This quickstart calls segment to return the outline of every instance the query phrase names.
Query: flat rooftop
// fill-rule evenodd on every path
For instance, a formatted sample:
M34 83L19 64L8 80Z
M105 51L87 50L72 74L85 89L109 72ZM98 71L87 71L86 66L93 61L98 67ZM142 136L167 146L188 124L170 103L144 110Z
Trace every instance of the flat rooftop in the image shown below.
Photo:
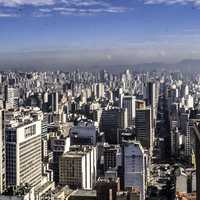
M81 196L82 197L86 196L84 197L96 197L96 190L84 190L78 189L80 190L77 190L71 194L71 196L76 197Z

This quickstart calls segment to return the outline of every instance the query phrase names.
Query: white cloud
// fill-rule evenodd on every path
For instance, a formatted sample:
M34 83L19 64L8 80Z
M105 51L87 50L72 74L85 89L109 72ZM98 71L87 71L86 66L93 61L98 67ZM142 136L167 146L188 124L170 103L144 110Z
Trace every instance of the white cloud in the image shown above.
M109 0L0 0L0 8L8 8L13 9L13 12L17 11L15 9L20 7L23 6L34 6L34 11L29 15L36 16L48 16L55 13L63 15L91 15L105 13L123 13L133 9L124 6L120 6L120 4L116 4L113 0L113 2Z
M120 7L109 7L107 8L75 8L77 9L73 8L56 8L53 10L62 11L59 13L64 15L73 14L79 14L77 15L82 14L80 15L84 14L84 15L86 14L91 15L99 13L122 13L126 11L126 8Z
M53 5L55 4L55 0L0 0L0 5L6 6L8 7L12 7L26 5L40 6L47 5Z
M144 3L147 4L165 4L170 5L179 4L184 5L191 4L198 7L200 6L200 0L144 0Z
M43 13L50 13L52 10L48 8L40 8L39 11Z
M113 3L111 3L107 0L0 0L0 5L3 6L11 7L27 5L37 6L62 5L70 6L83 7L99 6L104 7L108 7Z
M106 7L110 6L110 5L109 1L105 2L107 1L97 0L61 0L61 2L67 5L75 6L79 6L83 7L86 6L84 7L95 6L102 6Z
M14 13L10 13L0 12L0 18L4 18L13 17L17 17L18 15Z

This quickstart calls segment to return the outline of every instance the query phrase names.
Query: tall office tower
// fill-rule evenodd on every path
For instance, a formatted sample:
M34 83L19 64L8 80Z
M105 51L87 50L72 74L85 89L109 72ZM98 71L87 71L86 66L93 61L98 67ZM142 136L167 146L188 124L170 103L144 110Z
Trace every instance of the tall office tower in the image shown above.
M159 98L155 96L157 95L156 94L159 92L156 92L156 88L157 88L155 83L153 82L149 82L147 83L146 92L146 100L147 106L150 106L151 108L151 115L152 121L151 119L152 124L153 132L155 127L156 122L154 121L156 121L157 113L157 103L158 103L156 98Z
M158 104L160 95L160 82L158 81L156 82L155 83L155 115L157 116L155 116L157 119Z
M5 147L5 137L4 120L4 111L2 110L0 110L0 194L5 190L6 184L6 173L5 175L6 171L5 172L6 168L5 169L6 164L5 161L6 163Z
M186 127L186 131L184 139L184 148L185 152L184 152L186 157L188 157L192 162L192 141L191 143L192 137L192 123L190 119L187 123Z
M141 193L141 200L145 199L145 191L146 183L145 179L146 175L146 162L144 150L142 146L139 142L133 141L124 141L122 148L122 155L124 175L124 188L133 188L131 187L139 188L139 189Z
M101 117L100 127L100 131L104 132L105 134L105 141L111 144L118 144L120 140L119 135L119 129L122 129L127 128L127 109L112 108L112 109L107 110L103 110Z
M105 172L111 168L116 168L119 163L119 159L117 158L121 158L121 149L119 145L112 145L104 144L104 151L103 155L104 171Z
M185 156L189 158L189 157L191 158L192 151L191 146L191 127L192 129L191 125L192 125L189 119L190 113L183 112L182 114L181 112L180 119L180 123L181 133L182 133L184 137L184 142L183 140L184 146L184 152Z
M171 154L175 156L178 156L179 146L179 141L180 133L178 129L179 127L179 107L178 103L172 103L170 106L169 113L170 129L170 136L171 150Z
M59 182L59 160L60 158L63 154L64 153L68 151L70 146L70 139L68 138L60 137L62 138L56 137L54 137L50 139L50 146L51 150L53 153L53 178L55 183L58 184Z
M151 106L152 110L153 118L154 120L156 116L155 116L156 100L156 86L154 82L148 82L146 88L146 100L147 106Z
M42 172L42 165L41 130L41 121L25 121L21 123L20 122L14 123L11 122L10 124L6 126L5 130L6 136L6 180L7 186L18 186L26 183L32 186L38 186L41 184Z
M96 145L97 141L97 129L94 124L94 122L88 121L80 121L77 126L72 127L70 130L70 141L71 145Z
M179 141L180 133L177 127L174 129L172 129L170 135L171 133L171 155L176 156L180 155L179 154L179 149L180 145Z
M117 192L119 192L120 189L119 178L103 178L99 177L96 184L97 200L116 200L116 196Z
M138 141L140 141L143 147L148 149L150 150L150 154L152 153L154 137L152 125L152 119L151 108L148 108L148 107L144 109L137 109L136 112L136 118L135 122L136 130L136 136Z
M50 94L49 94L48 98L48 102L50 107L50 110L53 112L58 112L58 108L59 102L58 92L54 92Z
M42 175L43 180L48 181L54 181L53 178L52 160L52 152L49 152L48 149L48 141L44 139L42 139Z
M127 109L128 121L128 126L133 126L136 113L136 108L135 101L136 101L134 96L127 96L122 95L121 100L121 107Z
M72 146L69 152L67 152L60 157L59 164L59 183L62 185L69 185L72 189L76 188L89 189L95 188L94 187L96 180L96 167L97 163L96 158L96 147L88 146Z
M195 153L196 169L196 195L197 193L196 198L196 200L200 200L200 112L197 110L196 110L192 112L190 118L191 116L191 120L193 129L192 129L195 136Z

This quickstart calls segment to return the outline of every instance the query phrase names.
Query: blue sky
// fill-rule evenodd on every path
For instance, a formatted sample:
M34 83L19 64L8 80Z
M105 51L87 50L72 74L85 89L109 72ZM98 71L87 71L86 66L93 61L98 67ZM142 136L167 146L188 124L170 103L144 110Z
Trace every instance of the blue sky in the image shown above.
M200 59L200 0L0 0L0 64L12 65L31 64L35 63L39 65L89 65L132 64L147 62L177 62L183 59Z

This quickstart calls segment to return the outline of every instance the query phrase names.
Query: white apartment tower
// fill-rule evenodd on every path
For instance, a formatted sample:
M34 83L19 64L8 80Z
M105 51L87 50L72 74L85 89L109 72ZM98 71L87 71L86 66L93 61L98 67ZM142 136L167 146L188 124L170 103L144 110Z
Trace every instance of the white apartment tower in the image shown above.
M94 187L96 179L96 151L96 147L88 146L72 146L69 152L66 153L61 156L59 163L59 167L60 171L59 176L59 183L62 185L68 185L73 189L79 188L86 189L91 189Z
M5 130L6 134L6 180L7 186L18 186L22 184L28 183L31 187L39 186L41 182L42 172L42 159L41 136L41 121L26 121L28 122L16 123L11 123L7 126Z

